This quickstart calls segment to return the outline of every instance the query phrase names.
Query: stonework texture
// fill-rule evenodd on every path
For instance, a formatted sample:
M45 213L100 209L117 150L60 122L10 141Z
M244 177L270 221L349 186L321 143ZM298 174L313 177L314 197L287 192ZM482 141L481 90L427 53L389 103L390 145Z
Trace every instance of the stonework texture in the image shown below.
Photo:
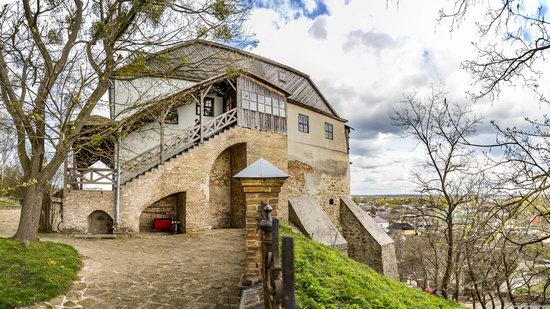
M244 199L242 188L237 180L232 177L246 167L246 144L239 144L225 150L215 161L210 171L209 192L210 215L212 219L211 224L213 228L223 228L236 227L240 228L244 227L244 218L245 214Z
M176 193L185 192L185 205L181 210L185 217L179 220L185 222L185 230L188 231L232 226L239 227L244 224L244 196L239 186L231 177L240 170L260 158L264 158L286 173L288 169L287 136L272 132L264 132L253 129L234 127L177 156L127 183L121 187L120 224L116 228L117 232L139 233L140 217L145 209L159 200ZM87 232L87 218L94 210L103 210L114 219L115 199L115 191L88 191L64 190L64 210L65 230L72 232ZM284 222L288 217L287 194L285 184L280 195L279 215ZM233 196L230 203L221 199L219 195L228 197Z
M282 205L286 206L287 202L282 202L279 197L284 180L262 180L244 179L240 181L244 191L246 206L246 223L245 227L246 237L246 241L245 245L246 251L245 279L258 278L261 274L261 263L262 259L261 252L261 234L258 230L257 223L262 217L262 203L266 203L272 206L271 216L277 219Z
M391 278L398 279L398 273L394 242L374 221L370 216L359 207L350 199L343 199L340 201L341 207L341 217L343 224L342 234L343 234L348 243L348 256L360 262L367 264L375 270L384 275Z
M349 179L349 156L338 152L330 153L325 150L327 156L323 159L316 159L312 156L305 154L299 159L288 160L288 170L290 177L288 181L289 195L293 197L305 197L310 196L318 199L322 208L337 227L341 227L339 198L350 196Z
M88 218L94 211L99 210L103 211L109 215L114 221L115 217L114 213L115 209L115 198L114 191L97 191L75 190L67 190L64 192L63 205L63 231L71 233L84 233L88 232Z
M140 232L148 232L153 230L153 222L155 218L176 218L177 202L178 196L175 194L164 198L154 203L145 209L140 216L139 229Z

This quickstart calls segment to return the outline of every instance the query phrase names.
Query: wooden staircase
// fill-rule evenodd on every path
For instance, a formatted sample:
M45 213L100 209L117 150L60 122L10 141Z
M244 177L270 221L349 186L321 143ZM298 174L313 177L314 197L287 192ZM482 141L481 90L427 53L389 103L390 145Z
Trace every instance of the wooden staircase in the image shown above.
M201 126L201 124L196 125L169 139L162 144L154 147L123 163L121 167L121 179L120 184L124 185L129 182L150 171L154 168L176 157L180 154L194 147L232 127L237 123L237 109L233 109L220 115Z

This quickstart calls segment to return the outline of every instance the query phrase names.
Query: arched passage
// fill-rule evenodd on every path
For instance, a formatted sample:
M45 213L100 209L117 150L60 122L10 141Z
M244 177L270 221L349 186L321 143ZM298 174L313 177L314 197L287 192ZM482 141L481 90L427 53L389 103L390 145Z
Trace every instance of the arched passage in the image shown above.
M178 232L180 233L185 232L185 218L186 214L185 210L186 200L186 192L180 192L165 197L153 203L142 211L139 222L139 231L142 232L167 231L171 231L172 227L171 223L172 219L177 219L180 223L178 227Z
M247 151L245 143L240 143L226 149L217 157L212 166L209 177L209 205L211 217L211 225L215 228L227 228L231 227L240 228L244 227L245 223L245 206L244 195L241 185L232 176L236 174L247 166Z
M110 215L105 212L100 210L93 211L88 217L88 233L95 234L111 234L113 231L113 220Z

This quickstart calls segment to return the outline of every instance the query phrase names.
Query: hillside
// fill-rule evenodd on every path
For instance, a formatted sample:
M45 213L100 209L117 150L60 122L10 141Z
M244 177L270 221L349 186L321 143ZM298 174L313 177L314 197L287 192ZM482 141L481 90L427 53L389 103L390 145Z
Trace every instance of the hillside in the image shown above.
M418 290L412 289L397 281L389 279L379 274L364 264L359 263L343 255L339 251L314 242L302 235L293 231L287 227L281 227L282 236L291 236L295 238L296 289L298 308L462 308L457 304L428 294Z

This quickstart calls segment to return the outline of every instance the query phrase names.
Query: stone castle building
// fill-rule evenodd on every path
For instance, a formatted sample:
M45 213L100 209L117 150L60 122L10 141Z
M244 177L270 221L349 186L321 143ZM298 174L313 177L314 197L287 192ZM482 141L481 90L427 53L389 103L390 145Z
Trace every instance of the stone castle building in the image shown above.
M246 215L245 194L241 185L233 176L261 157L289 175L278 195L277 215L284 221L291 221L312 238L337 247L389 276L396 277L396 269L393 242L350 198L349 127L307 75L283 64L234 48L202 40L193 40L151 55L136 59L118 71L112 80L109 95L110 118L95 117L85 126L83 138L75 145L71 159L67 161L63 199L63 223L65 232L82 233L135 233L152 231L163 218L178 219L180 232L214 228L242 228L255 221Z

